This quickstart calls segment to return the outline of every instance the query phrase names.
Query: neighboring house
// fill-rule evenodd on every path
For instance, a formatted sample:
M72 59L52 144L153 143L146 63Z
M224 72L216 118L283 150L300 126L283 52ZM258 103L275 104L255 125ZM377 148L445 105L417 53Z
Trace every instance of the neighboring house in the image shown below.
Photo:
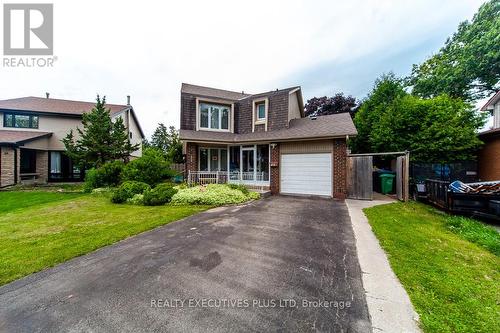
M349 136L358 134L348 113L309 118L304 117L304 109L301 88L295 87L256 94L241 93L187 84L182 84L181 93L181 118L180 135L186 157L186 171L190 180L201 182L212 179L219 181L240 182L270 189L272 193L320 195L343 199L346 195L346 159L347 149L346 142Z
M64 145L61 141L72 128L76 136L76 127L83 128L82 121L82 113L91 111L95 103L48 98L48 93L47 98L27 97L5 100L0 100L0 187L10 186L24 180L34 181L38 183L70 181L82 181L84 174L72 162L70 158L64 153L65 149ZM127 105L120 105L106 104L106 108L111 109L111 118L121 117L129 131L129 136L132 143L141 143L144 136L129 99ZM133 153L131 157L140 157L142 153L141 149Z
M479 137L484 143L483 147L480 150L478 156L478 168L480 180L485 181L500 180L500 90L481 108L481 111L489 111L493 116L493 126L490 130L480 133L479 132Z

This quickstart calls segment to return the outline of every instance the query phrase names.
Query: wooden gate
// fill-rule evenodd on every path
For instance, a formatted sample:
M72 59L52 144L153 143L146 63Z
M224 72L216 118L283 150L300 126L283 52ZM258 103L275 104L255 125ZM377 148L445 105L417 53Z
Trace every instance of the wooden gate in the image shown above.
M373 200L373 184L372 180L373 168L373 156L349 156L347 159L347 185L348 197L354 199Z
M406 156L401 156L397 157L396 164L396 191L397 199L403 201L407 201L409 197L409 188L408 184L409 170L409 159L408 155L404 155Z

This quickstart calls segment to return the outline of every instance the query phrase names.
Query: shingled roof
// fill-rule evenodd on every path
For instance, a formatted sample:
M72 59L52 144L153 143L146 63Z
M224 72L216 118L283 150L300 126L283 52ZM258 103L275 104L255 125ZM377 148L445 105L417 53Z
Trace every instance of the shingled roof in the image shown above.
M45 132L23 131L0 130L0 145L18 145L44 137L48 137L53 134L50 132Z
M320 116L315 119L307 118L294 119L290 121L289 128L279 130L263 132L256 132L244 134L237 134L225 132L184 130L180 130L180 139L190 141L230 143L247 142L270 141L286 141L298 139L309 139L330 138L350 136L355 136L357 132L349 113L341 113L332 115Z
M184 83L182 83L181 89L181 93L185 93L200 96L217 98L230 100L234 101L242 99L246 97L251 96L251 94L246 94L243 92L237 92L207 87L195 85Z
M88 102L68 100L49 98L31 97L14 98L14 99L0 100L0 110L8 110L49 113L73 115L81 115L85 112L90 112L94 106L95 108L95 102ZM106 108L109 108L112 115L131 107L127 105L106 104Z
M500 91L497 91L496 94L491 97L480 110L483 111L487 111L493 108L496 103L500 100Z

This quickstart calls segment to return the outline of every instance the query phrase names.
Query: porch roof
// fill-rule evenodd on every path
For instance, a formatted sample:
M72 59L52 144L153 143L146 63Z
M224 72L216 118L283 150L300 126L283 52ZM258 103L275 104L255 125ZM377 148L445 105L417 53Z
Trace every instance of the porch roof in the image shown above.
M303 118L291 120L288 128L279 130L263 132L257 132L242 134L238 134L225 132L209 131L180 130L180 139L186 141L216 142L227 143L252 142L265 141L284 141L327 138L336 138L348 136L355 136L357 132L349 113L341 113L332 115L320 116L315 119L309 118Z
M52 132L44 132L26 131L4 130L0 130L0 145L20 145L40 138L52 136Z

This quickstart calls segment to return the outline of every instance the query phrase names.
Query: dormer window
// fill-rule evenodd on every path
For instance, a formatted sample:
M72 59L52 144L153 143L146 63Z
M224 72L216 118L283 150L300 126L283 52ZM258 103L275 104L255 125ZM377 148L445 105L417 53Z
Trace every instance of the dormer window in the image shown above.
M199 102L199 125L200 129L218 130L225 131L229 131L230 117L230 113L231 107L228 105L223 105L207 103Z
M257 111L257 120L265 120L266 117L265 102L261 102L256 105Z
M268 115L269 101L267 97L261 98L253 100L252 107L253 110L252 115L252 131L256 131L256 126L258 126L258 130L262 130L267 131Z

